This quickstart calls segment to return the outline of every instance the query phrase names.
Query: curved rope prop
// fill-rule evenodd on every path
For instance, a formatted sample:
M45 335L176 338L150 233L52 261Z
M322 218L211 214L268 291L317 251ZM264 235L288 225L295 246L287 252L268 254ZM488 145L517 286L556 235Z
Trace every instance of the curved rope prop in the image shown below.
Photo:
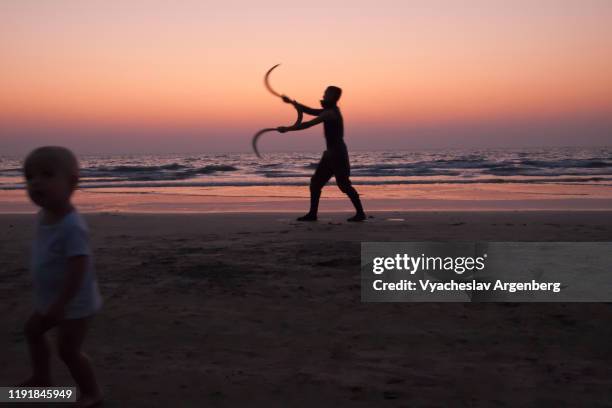
M252 139L252 146L255 153L257 157L262 158L257 148L257 143L259 138L265 133L272 131L277 131L276 127L272 128L266 128L262 129L255 134ZM276 64L266 72L264 79L264 84L268 91L274 95L278 97L282 98L282 95L275 91L271 86L269 82L269 77L272 71L281 64ZM294 124L293 123L290 127L298 126L302 122L303 114L302 110L297 106L293 105L296 110L297 114L297 118Z

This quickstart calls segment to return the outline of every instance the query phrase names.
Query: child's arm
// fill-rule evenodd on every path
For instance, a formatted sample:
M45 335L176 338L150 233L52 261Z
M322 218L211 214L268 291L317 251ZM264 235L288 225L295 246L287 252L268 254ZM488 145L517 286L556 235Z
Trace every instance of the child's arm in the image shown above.
M84 276L87 269L88 255L80 255L78 256L73 256L68 258L66 268L67 268L63 285L60 293L57 299L51 304L44 317L50 321L48 322L56 322L62 319L64 314L64 310L66 306L74 297L78 291L83 281Z

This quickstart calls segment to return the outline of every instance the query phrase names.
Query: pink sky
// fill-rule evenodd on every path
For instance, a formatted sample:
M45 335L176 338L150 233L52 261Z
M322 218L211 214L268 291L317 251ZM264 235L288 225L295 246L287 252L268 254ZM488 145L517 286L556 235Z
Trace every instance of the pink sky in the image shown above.
M82 153L248 151L251 136L258 128L292 123L294 111L265 91L261 76L272 64L283 63L271 79L277 89L308 104L316 105L326 84L337 84L345 90L341 106L345 116L348 146L356 149L487 146L558 145L610 145L612 125L612 1L398 1L218 2L13 0L0 3L0 47L2 62L0 81L0 153L20 154L39 144L65 144ZM300 133L268 137L266 150L321 149L321 128Z

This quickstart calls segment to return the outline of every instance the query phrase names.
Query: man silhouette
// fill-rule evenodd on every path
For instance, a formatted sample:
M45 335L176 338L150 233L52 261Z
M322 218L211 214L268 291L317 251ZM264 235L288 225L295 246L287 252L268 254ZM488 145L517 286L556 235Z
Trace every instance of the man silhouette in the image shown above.
M343 139L343 120L337 103L342 93L341 89L335 86L329 86L325 91L321 103L322 109L314 109L301 104L285 96L281 97L284 102L293 104L305 113L316 117L315 119L290 127L280 127L276 129L280 132L295 131L309 128L322 122L324 126L324 132L326 143L326 148L314 174L311 179L310 188L310 212L296 220L301 221L316 221L321 190L333 175L335 177L338 188L349 197L356 210L356 214L346 221L355 222L364 221L366 217L358 193L352 185L350 179L350 167L348 151Z

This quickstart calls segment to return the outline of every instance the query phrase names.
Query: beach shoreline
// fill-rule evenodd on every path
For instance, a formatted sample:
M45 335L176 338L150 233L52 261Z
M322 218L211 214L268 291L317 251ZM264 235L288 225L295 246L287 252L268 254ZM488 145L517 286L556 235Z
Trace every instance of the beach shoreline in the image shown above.
M473 184L448 186L431 185L405 186L400 185L378 186L357 186L367 212L382 211L540 211L548 210L563 211L580 211L584 210L601 211L612 210L612 188L592 185L576 186L552 185L548 186L524 185L485 185ZM74 203L83 213L221 213L296 212L307 211L309 196L308 186L278 186L274 187L157 188L129 189L80 189L75 192ZM32 213L38 210L29 200L24 190L0 190L0 213ZM353 211L349 200L332 184L323 190L320 212Z

